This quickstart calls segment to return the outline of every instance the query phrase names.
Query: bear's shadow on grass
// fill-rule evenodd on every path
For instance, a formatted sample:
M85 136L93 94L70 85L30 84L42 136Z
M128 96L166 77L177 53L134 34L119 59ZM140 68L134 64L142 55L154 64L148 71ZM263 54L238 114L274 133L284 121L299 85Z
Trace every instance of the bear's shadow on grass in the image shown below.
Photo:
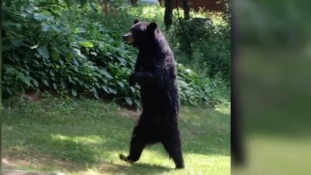
M100 172L104 173L117 174L122 174L120 173L127 174L144 174L148 173L150 175L156 175L161 173L171 171L175 169L167 167L166 167L158 165L155 165L143 163L135 163L127 166L126 165L110 164L111 166L104 168L102 168Z

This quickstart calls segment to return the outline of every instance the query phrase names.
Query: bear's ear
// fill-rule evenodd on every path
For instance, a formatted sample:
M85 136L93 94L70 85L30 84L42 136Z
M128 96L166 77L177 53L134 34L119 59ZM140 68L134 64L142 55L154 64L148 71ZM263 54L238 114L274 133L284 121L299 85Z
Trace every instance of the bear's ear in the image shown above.
M139 21L140 20L136 19L134 20L134 24L138 23Z
M153 22L149 24L147 28L149 29L147 30L153 31L157 28L157 24L154 22Z

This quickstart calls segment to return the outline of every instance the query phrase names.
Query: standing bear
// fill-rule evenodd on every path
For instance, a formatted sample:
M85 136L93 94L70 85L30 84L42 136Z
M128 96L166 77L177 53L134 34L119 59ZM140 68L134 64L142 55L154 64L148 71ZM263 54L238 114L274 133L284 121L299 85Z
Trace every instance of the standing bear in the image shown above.
M130 144L130 151L128 156L120 154L120 159L130 163L138 161L144 148L148 145L151 145L157 143L162 143L169 157L173 159L177 169L181 169L184 168L184 162L182 153L180 133L178 124L179 104L179 98L177 82L176 80L177 76L176 64L173 53L168 44L164 36L155 23L140 22L136 19L133 26L130 29L129 33L122 35L123 39L129 44L138 49L139 51L135 66L135 70L129 79L129 84L134 85L137 83L140 87L142 109L142 113L139 120L132 133L132 136Z

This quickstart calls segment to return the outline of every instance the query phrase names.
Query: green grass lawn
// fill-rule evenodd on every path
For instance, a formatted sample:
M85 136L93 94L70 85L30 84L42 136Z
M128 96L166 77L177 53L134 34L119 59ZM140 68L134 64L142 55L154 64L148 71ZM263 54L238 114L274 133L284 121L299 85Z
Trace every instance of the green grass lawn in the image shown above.
M181 174L225 175L230 173L230 115L229 108L219 108L215 110L204 108L200 108L182 107L180 117L180 124L182 132L183 148L186 169L182 170L174 170L175 165L165 152L161 144L154 145L145 149L139 161L132 165L126 163L119 160L118 153L128 153L130 139L131 133L135 123L135 119L139 116L140 112L129 111L119 107L113 103L108 104L103 102L87 100L77 101L55 100L18 104L11 109L7 108L3 109L2 130L2 142L3 146L2 153L2 159L3 168L33 171L50 172L60 171L66 174L110 174L114 175L137 174L145 175L150 174Z

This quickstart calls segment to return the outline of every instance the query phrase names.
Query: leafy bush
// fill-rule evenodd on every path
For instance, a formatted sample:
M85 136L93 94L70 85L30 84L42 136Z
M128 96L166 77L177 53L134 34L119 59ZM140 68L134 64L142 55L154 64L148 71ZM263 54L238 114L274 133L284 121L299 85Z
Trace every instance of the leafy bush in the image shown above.
M230 34L231 30L230 25L226 24L220 24L214 25L207 27L200 23L196 21L180 21L176 19L171 32L173 34L171 39L171 43L176 43L174 46L176 50L181 51L183 55L188 54L187 58L180 60L187 63L191 62L199 65L200 69L206 69L207 73L210 78L214 79L215 77L219 77L226 82L230 84L231 56L231 40ZM192 52L192 56L189 55L189 48ZM188 43L190 43L190 48L189 47Z
M37 7L32 0L24 4L23 1L14 0L9 4L4 4L3 9L4 13L4 21L2 29L5 33L2 43L3 47L3 90L4 96L12 96L26 89L46 89L55 91L61 94L84 97L91 96L99 99L104 97L121 99L129 105L140 106L139 95L139 87L136 88L128 85L127 80L134 66L137 52L131 47L124 44L121 40L121 32L114 27L107 27L100 23L103 14L90 11L89 8L68 10L61 5L53 4L47 7ZM222 84L212 84L211 80L207 78L202 78L198 75L192 72L183 65L179 64L178 70L181 98L181 103L194 105L204 102L216 101L209 95Z

